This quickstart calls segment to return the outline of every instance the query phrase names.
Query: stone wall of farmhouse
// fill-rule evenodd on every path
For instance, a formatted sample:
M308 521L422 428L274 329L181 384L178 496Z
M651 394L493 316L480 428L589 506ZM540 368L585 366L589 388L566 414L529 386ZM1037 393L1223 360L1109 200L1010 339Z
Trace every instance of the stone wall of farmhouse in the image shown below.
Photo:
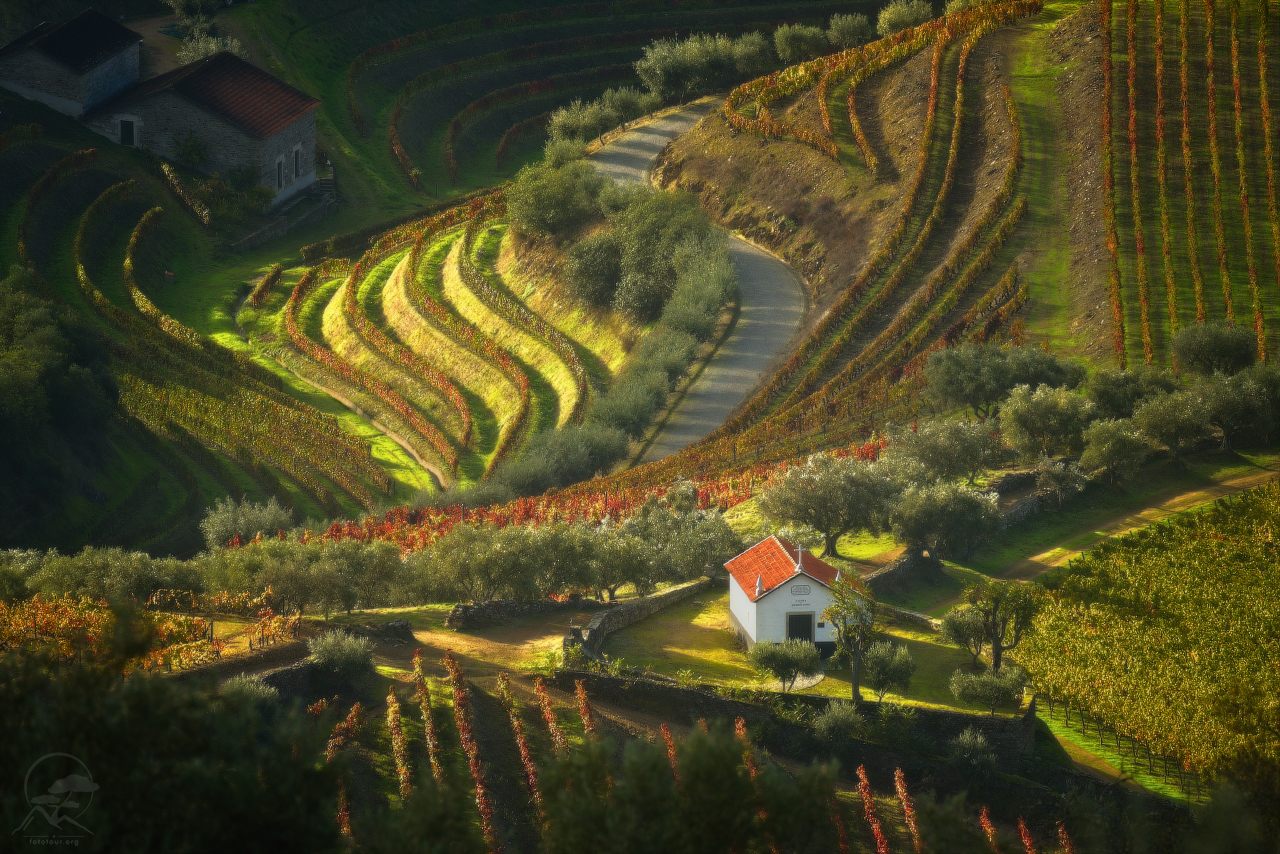
M261 183L277 192L276 163L282 159L284 166L283 187L278 189L282 195L290 195L290 190L296 182L304 186L314 182L315 142L315 110L311 110L265 142L262 156ZM298 151L299 175L294 175L294 150Z
M0 61L0 83L25 97L41 100L63 113L67 113L70 105L82 106L84 92L83 79L66 67L33 48L26 48ZM71 114L79 116L79 111Z
M140 75L140 43L133 45L90 71L83 78L84 105L86 109L103 102L137 82Z

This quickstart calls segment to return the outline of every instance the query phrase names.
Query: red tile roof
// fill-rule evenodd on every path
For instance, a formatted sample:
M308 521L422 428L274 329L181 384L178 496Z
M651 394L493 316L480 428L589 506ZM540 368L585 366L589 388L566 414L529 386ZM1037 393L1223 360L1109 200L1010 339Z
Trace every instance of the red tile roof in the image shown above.
M91 112L97 114L165 89L169 89L256 137L266 140L318 106L320 102L231 53L224 51L214 56L179 68L141 83Z
M37 49L81 75L143 40L142 36L93 9L89 9L61 24L45 22L0 48L0 58L29 46Z
M797 546L786 540L773 536L759 543L726 563L725 567L748 596L749 601L755 601L789 580L796 574ZM828 587L835 581L839 571L807 552L803 552L801 563L802 572ZM760 579L762 590L758 596L756 591L757 579Z

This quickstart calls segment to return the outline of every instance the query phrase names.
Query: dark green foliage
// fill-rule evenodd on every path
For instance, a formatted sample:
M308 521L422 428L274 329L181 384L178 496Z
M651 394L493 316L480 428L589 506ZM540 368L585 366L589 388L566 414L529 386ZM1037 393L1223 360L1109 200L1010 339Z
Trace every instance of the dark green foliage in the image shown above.
M986 425L949 420L935 420L921 424L913 430L900 428L892 432L889 446L884 457L889 460L907 459L917 461L933 479L952 479L965 477L971 485L977 473L997 462L1002 454L1001 443L992 429Z
M977 667L979 659L987 644L986 631L981 613L970 605L961 605L952 608L942 619L941 638L945 642L959 647L972 656L973 666Z
M887 641L872 643L863 656L864 683L878 694L877 700L882 702L885 694L896 688L900 695L909 690L912 677L915 671L915 665L908 647Z
M557 167L544 163L532 164L521 169L506 195L509 215L514 224L527 233L563 236L584 224L598 213L597 199L604 181L590 164L577 160Z
M807 526L820 533L824 540L824 555L838 556L838 538L852 531L880 532L885 528L889 506L900 486L891 479L884 477L879 466L873 466L851 459L841 459L828 455L813 455L801 466L790 469L780 483L765 492L760 501L760 510L774 522Z
M993 672L1001 671L1004 653L1016 648L1021 642L1039 609L1041 600L1037 589L1015 582L985 580L964 589L964 600L977 611L981 618L990 652Z
M1081 470L1091 475L1101 473L1111 483L1131 477L1146 458L1149 452L1148 445L1138 433L1130 420L1097 420L1083 432L1084 451L1080 458L1079 465Z
M188 129L185 135L178 137L173 144L173 157L180 163L192 169L198 168L208 160L208 150L204 143L195 133L193 129Z
M596 306L605 306L609 304L620 279L622 251L615 232L607 231L588 236L570 248L564 270L565 283L571 295L580 300Z
M768 850L770 839L785 840L787 852L833 851L837 844L827 805L833 794L831 772L817 766L799 772L793 779L766 762L753 782L743 762L743 744L727 732L714 730L708 735L696 731L678 748L679 784L661 747L637 741L628 743L619 758L612 744L592 742L548 767L541 778L546 816L545 842L548 853L595 851L623 854L711 854Z
M78 667L51 672L35 660L0 659L0 764L20 782L0 792L0 819L9 830L20 827L32 811L20 781L28 768L48 752L68 753L85 764L98 787L79 821L87 830L81 850L110 851L306 850L312 852L345 851L334 817L337 803L337 767L323 763L324 733L302 720L301 714L273 710L239 697L207 698L190 686L159 676L133 675L125 679L105 669Z
M833 699L814 720L814 734L823 742L834 743L849 738L859 738L866 730L866 722L853 703Z
M1257 340L1251 330L1215 321L1184 326L1174 335L1173 347L1175 359L1186 370L1204 375L1219 373L1232 375L1252 365L1257 359Z
M754 644L748 655L748 660L753 669L780 682L784 692L788 692L799 677L816 675L821 670L821 656L816 646L810 641L798 638L789 638L777 643L764 641Z
M425 766L402 809L388 810L357 815L353 822L354 835L360 842L360 850L369 854L482 854L486 850L474 823L474 804L454 779L447 777L443 783L438 783Z
M971 779L980 780L987 778L995 771L996 757L984 735L974 727L968 727L948 743L948 760L951 765ZM953 692L956 680L953 676Z
M599 99L585 103L577 98L567 106L557 109L551 116L548 126L549 137L554 141L590 141L619 126L656 110L661 106L661 98L651 93L643 93L630 86L606 90Z
M1026 673L1021 668L1014 666L1010 666L997 670L986 670L976 674L960 669L956 670L950 680L951 693L960 702L980 704L989 707L993 716L995 708L1012 706L1016 708L1020 704L1024 686L1028 680Z
M1177 388L1177 383L1169 373L1144 366L1128 370L1099 369L1088 380L1086 395L1094 404L1100 417L1117 419L1130 418L1136 406L1145 400L1158 394L1172 392Z
M0 544L19 542L31 525L56 505L75 479L71 472L95 469L105 446L102 435L115 412L118 395L108 367L108 355L102 342L76 312L37 296L32 275L16 264L0 285L0 436L5 437L0 444Z
M992 847L965 807L965 797L963 793L944 801L935 800L930 793L916 797L917 824L921 839L921 854L989 854Z
M591 411L591 421L636 439L641 437L663 403L671 387L665 374L657 371L642 372L637 368L622 375L608 392L596 401Z
M1209 425L1220 430L1223 450L1231 450L1235 445L1247 442L1266 443L1274 428L1272 403L1267 386L1257 381L1251 372L1241 372L1222 381L1206 384L1199 389L1206 405Z
M1000 517L992 498L955 484L941 483L930 486L911 486L906 489L893 507L889 519L895 538L906 545L909 552L919 555L927 551L933 559L969 554L999 527Z
M609 425L588 422L582 425L537 434L529 442L519 456L503 464L493 477L516 495L536 495L589 478L606 471L626 454L626 435Z
M820 28L801 24L784 24L774 30L774 47L784 66L791 66L815 58L827 52L831 46L826 34Z
M632 196L629 204L611 216L616 241L620 251L620 275L613 301L614 307L644 322L656 317L675 288L678 273L675 263L678 249L691 238L702 239L710 232L710 223L691 195L683 193L645 193Z
M37 570L27 577L26 585L30 592L52 597L70 596L112 601L133 600L144 603L158 589L201 591L204 585L198 566L192 563L170 558L154 559L141 552L128 552L118 548L86 548L74 556L60 555L55 550L44 554Z
M1153 447L1167 449L1176 463L1181 463L1182 455L1208 436L1209 409L1201 395L1188 391L1180 391L1171 394L1161 395L1149 399L1136 408L1132 421L1140 435Z
M925 374L929 384L928 395L935 405L946 407L958 406L971 408L977 417L984 420L991 414L994 406L1016 386L1026 384L1034 390L1041 385L1073 388L1084 379L1084 369L1076 363L1056 357L1030 346L1011 348L966 343L956 347L944 349L931 355L926 365Z
M1088 479L1076 463L1054 460L1043 455L1037 462L1035 471L1037 476L1036 485L1038 490L1055 498L1058 506L1062 506L1065 500L1083 491L1088 483Z
M646 47L643 58L635 63L636 73L647 88L664 101L685 100L691 96L724 89L742 81L760 76L776 66L777 59L771 46L760 33L749 33L735 39L720 35L696 35L684 40L668 39L657 41Z

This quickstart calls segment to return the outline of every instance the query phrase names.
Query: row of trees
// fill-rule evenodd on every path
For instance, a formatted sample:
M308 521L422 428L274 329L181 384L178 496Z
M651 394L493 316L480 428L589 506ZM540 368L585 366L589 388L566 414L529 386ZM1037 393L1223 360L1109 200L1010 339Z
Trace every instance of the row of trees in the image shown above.
M686 483L670 489L663 499L652 498L625 521L595 526L562 523L539 526L459 525L429 548L403 558L397 545L383 541L302 542L294 536L277 537L277 527L289 519L279 505L220 504L209 513L203 526L212 549L188 561L114 549L88 548L75 555L33 551L0 551L0 599L14 602L38 593L47 597L76 596L98 600L147 602L157 590L240 594L271 588L277 610L290 613L311 610L327 615L337 611L436 601L485 601L498 597L534 599L570 591L595 591L613 598L620 587L632 584L641 595L651 592L658 583L694 579L740 552L743 544L717 512L698 509L696 489ZM246 536L246 546L222 549L224 535Z

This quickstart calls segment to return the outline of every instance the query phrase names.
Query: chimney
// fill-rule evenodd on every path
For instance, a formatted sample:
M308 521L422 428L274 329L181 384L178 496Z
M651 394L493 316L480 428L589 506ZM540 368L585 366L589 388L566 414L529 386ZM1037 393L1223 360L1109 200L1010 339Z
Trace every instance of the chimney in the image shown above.
M762 576L758 574L755 590L755 594L757 598L762 595L763 591Z
M797 547L797 562L794 571L797 574L801 573L802 567L803 547L799 544Z

